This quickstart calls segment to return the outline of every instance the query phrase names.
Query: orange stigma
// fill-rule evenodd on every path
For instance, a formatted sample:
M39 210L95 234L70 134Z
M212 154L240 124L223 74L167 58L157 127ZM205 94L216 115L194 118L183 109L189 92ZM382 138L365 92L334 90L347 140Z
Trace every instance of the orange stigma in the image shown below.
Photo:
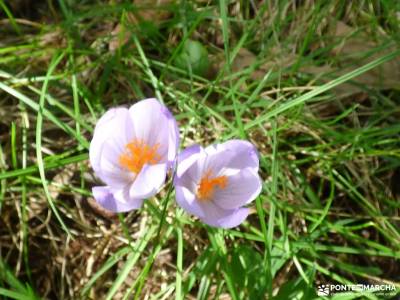
M198 199L203 200L209 200L213 197L215 190L215 188L225 189L227 184L227 177L225 176L221 176L212 178L212 173L209 169L204 175L201 180L199 186L198 184L197 195Z
M122 153L119 157L119 162L121 166L137 174L139 173L144 165L147 164L153 165L160 161L161 158L157 151L159 147L159 144L157 144L150 146L141 140L134 140L126 145L126 152Z

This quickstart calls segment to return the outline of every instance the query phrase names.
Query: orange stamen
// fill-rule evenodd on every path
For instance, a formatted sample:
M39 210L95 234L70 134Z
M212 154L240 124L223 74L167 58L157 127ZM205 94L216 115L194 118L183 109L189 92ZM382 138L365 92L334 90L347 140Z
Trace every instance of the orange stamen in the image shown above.
M215 190L215 188L225 189L227 184L227 177L225 176L221 176L212 178L212 173L209 169L204 175L201 180L197 190L197 197L201 200L209 200L213 197Z
M119 158L119 162L121 166L137 174L139 173L144 165L147 164L153 165L160 161L161 158L157 151L159 147L159 143L151 146L140 140L134 140L126 145L126 152L122 153Z

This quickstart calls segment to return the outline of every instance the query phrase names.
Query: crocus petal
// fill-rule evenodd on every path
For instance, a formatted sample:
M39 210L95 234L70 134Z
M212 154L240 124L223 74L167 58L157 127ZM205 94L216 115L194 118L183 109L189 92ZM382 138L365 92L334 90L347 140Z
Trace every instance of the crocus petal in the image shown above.
M177 125L175 120L170 113L167 108L154 98L143 100L130 107L129 112L130 118L133 125L135 138L139 140L143 141L151 146L158 144L160 146L159 151L164 157L161 162L168 161L172 163L176 156L179 143L179 137Z
M227 186L223 189L216 189L213 199L216 204L222 208L227 209L235 209L239 207L247 204L254 200L261 191L262 187L261 180L258 174L254 172L251 168L247 168L232 176L229 176L227 180Z
M247 217L249 213L249 208L240 208L232 210L227 210L221 208L212 201L207 202L205 201L197 201L202 211L203 216L198 217L205 223L211 226L225 228L232 228L237 226L241 224Z
M190 190L195 192L197 188L197 184L200 182L203 170L203 166L199 162L202 157L203 159L205 155L203 150L201 148L200 151L191 155L187 151L186 153L188 157L179 163L177 169L177 173L174 179L174 186L182 186ZM195 148L187 150L190 152L196 150Z
M200 146L196 144L191 146L184 149L178 156L178 165L176 173L177 178L178 177L182 176L182 174L186 172L188 168L189 168L197 161L198 157L198 156L202 150L201 146Z
M103 150L101 154L100 168L102 169L98 172L98 176L108 185L117 188L121 188L127 185L128 183L133 181L135 174L126 169L122 168L119 162L119 158L121 154L124 151L123 146L120 145L117 138L111 138L103 143Z
M140 208L144 200L138 199L133 199L127 202L121 202L116 199L108 186L96 186L92 188L92 192L95 199L102 207L113 212L124 212Z
M230 140L226 142L219 145L218 149L224 149L233 151L236 154L232 158L227 166L229 168L235 169L252 168L257 173L259 166L259 162L258 153L254 145L247 141L241 140Z
M99 120L96 125L94 132L93 138L90 144L89 156L91 164L95 172L98 173L101 169L100 167L101 155L103 148L104 142L114 135L116 132L120 132L120 126L125 127L125 123L127 119L128 115L128 109L120 107L122 108L115 108L111 109L104 114Z
M205 223L211 226L218 227L226 228L230 228L235 227L241 224L247 217L249 213L249 209L245 208L240 208L231 210L223 209L212 202L213 201L207 202L199 201L193 193L186 188L181 186L176 186L176 200L179 206L183 208L187 212L196 216Z
M179 206L185 210L185 211L198 217L202 219L206 218L205 217L205 214L198 200L195 196L190 190L183 186L179 185L175 187L176 196L176 200Z
M185 149L179 154L178 159L178 163L176 175L174 179L174 186L181 186L185 187L190 190L195 190L197 185L201 178L202 173L198 163L200 156L205 156L204 150L198 145L194 145Z
M168 159L169 164L170 162L170 167L172 167L172 165L175 161L177 155L179 144L179 130L175 119L170 111L165 107L163 107L162 110L163 113L166 117L168 122L169 132L169 138Z
M243 223L249 214L250 210L247 208L240 208L233 211L225 211L225 215L219 217L217 222L214 221L214 219L209 223L208 224L212 226L215 226L227 229L239 226L242 222ZM207 224L207 219L205 221Z
M158 192L165 181L167 170L167 164L157 164L155 165L145 165L131 186L129 192L129 196L132 198L148 198L154 195Z
M230 150L224 150L226 149L219 150L216 145L212 145L204 148L205 155L200 156L197 162L199 170L204 173L204 172L211 171L214 176L218 176L228 165L231 160L235 157L235 152Z
M220 207L211 201L199 201L193 193L188 189L182 186L176 186L176 200L179 206L187 212L196 216L205 223L211 226L218 227L226 228L230 228L235 227L241 224L246 218L249 213L249 209L245 208L240 208L231 210L227 210Z

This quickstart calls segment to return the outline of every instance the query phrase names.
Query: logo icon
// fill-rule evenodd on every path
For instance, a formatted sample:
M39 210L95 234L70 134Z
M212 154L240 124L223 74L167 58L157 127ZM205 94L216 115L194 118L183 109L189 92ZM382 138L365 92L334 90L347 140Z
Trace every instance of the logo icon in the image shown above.
M317 288L317 295L320 296L328 296L330 292L329 286L327 285L319 285Z

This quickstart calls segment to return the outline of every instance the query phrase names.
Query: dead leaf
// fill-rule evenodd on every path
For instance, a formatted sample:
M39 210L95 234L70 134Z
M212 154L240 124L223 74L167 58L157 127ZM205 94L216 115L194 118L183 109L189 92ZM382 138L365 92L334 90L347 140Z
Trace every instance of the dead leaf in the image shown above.
M296 56L293 54L282 55L283 51L281 49L275 48L271 49L270 55L268 55L269 59L271 57L274 59L269 60L266 57L264 60L259 58L252 52L245 48L240 48L231 65L232 73L236 73L244 70L256 64L254 71L250 75L251 80L260 80L272 69L289 67L291 65L295 62ZM225 56L226 55L222 54L215 57L214 60L214 73L224 67L225 63Z
M343 75L376 59L396 50L396 46L394 45L383 51L376 52L368 57L359 59L381 45L373 39L373 37L366 32L361 32L357 29L353 28L343 22L338 21L332 31L333 40L343 40L340 44L332 49L332 53L338 60L338 66L350 66L339 70L332 66L327 65L321 66L310 65L302 67L300 71L316 75L331 73L338 77ZM352 80L355 84L349 83L345 83L334 88L333 90L338 96L343 97L352 95L363 91L360 86L366 86L370 88L381 89L395 89L399 88L400 76L400 56L360 75ZM384 33L379 33L377 39L380 41L385 39ZM330 78L325 81L327 81L334 78Z
M162 8L173 3L175 0L141 0L132 2L140 8L136 14L130 13L127 14L127 21L129 24L137 26L140 22L144 21L148 21L157 26L163 21L169 18L171 14L168 10ZM120 23L116 25L111 34L111 39L109 43L109 51L112 52L126 44L129 39L131 33Z
M351 27L343 22L338 21L329 33L332 37L332 41L343 41L331 50L331 54L337 58L338 67L327 65L318 66L311 63L300 68L301 72L312 74L326 82L341 76L382 56L396 50L395 44L384 51L377 52L367 57L363 57L363 54L370 52L380 46L379 42L385 39L384 33L380 33L377 38L378 42L374 40L372 36L367 33ZM360 75L352 80L352 83L345 83L333 88L333 92L340 97L363 93L362 86L378 89L398 89L400 80L400 56ZM263 62L253 53L247 49L243 48L239 50L231 65L233 73L241 71L257 63L258 65L249 77L254 80L261 80L267 72L273 69L289 67L295 63L298 58L295 53L289 50L276 47L271 49L267 59ZM214 73L224 67L225 63L224 54L214 57ZM313 50L318 49L319 45L310 45ZM327 74L333 74L329 77L325 76ZM364 99L364 97L359 97L359 99Z

